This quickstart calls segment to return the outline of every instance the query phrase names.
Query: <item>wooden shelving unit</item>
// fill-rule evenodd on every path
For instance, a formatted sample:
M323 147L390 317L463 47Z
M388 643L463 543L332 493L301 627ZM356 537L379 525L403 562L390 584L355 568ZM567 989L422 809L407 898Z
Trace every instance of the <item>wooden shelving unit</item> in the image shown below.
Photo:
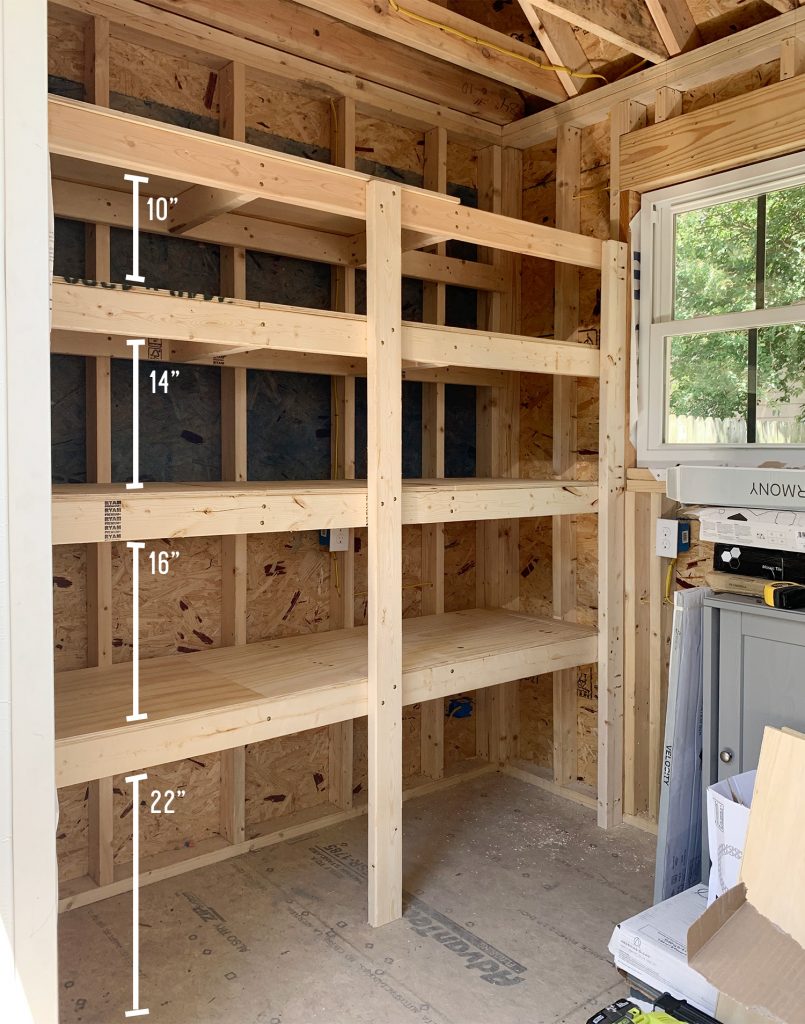
M354 111L342 100L334 149L344 167L327 166L243 143L243 66L225 68L229 104L220 138L69 100L50 99L50 136L56 213L92 225L98 259L89 269L97 281L56 280L53 291L53 351L87 356L93 371L94 429L99 457L91 484L57 486L53 498L53 543L90 545L95 639L107 637L112 542L221 535L225 568L223 648L141 662L141 701L149 720L127 725L131 671L95 642L92 668L62 673L56 679L57 775L60 785L88 782L91 788L90 877L67 889L65 906L100 898L127 885L111 858L111 779L117 773L222 750L222 838L211 851L177 857L170 874L248 847L243 807L245 744L329 725L334 813L357 814L349 784L353 718L369 718L369 918L377 926L401 914L402 706L424 702L423 772L440 777L439 701L472 688L481 692L479 751L493 764L504 762L512 728L511 680L599 663L599 821L604 826L620 821L622 773L622 547L625 430L626 246L506 216L500 182L518 182L516 161L493 146L485 157L479 210L437 192L376 179L354 170ZM152 359L221 365L225 483L150 484L138 493L112 482L108 447L110 358L130 358L126 338L147 338ZM336 596L330 632L246 644L244 566L247 534L368 525L368 626L355 629L349 584ZM340 424L331 481L246 482L245 371L251 366L332 375ZM121 188L123 170L150 176L149 193L180 196L172 221L156 229L222 246L222 298L108 285L108 229L131 224L130 198ZM519 372L599 379L601 410L599 480L517 480L516 430ZM599 516L599 629L517 612L517 518L591 513ZM601 272L601 347L517 335L514 304L522 255ZM334 267L333 312L245 301L244 247L322 261ZM444 385L452 381L479 387L479 479L444 479ZM444 613L442 523L478 521L478 609ZM423 470L431 479L403 481L401 463L401 380L423 380ZM402 621L401 528L423 523L423 573L433 586L422 617ZM444 287L448 282L479 288L489 297L482 330L444 327ZM367 376L368 480L354 480L354 381ZM405 274L426 280L427 325L400 320L400 281ZM443 190L446 133L434 128L427 145L431 184ZM480 246L483 260L473 263L445 256L444 243L454 238ZM355 270L367 274L367 314L355 314ZM350 579L352 553L338 561L341 578ZM108 83L91 97L108 104Z

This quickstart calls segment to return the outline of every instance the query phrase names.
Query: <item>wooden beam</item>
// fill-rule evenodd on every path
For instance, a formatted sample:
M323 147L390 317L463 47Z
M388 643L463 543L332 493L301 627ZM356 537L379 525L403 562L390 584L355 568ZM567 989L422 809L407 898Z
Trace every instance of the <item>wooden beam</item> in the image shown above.
M368 561L368 666L369 922L374 928L402 917L402 669L401 456L402 434L401 393L401 219L399 186L378 179L367 186L367 440L369 556Z
M686 0L646 0L646 5L669 55L673 56L697 46L701 41L699 31Z
M800 150L805 129L805 77L798 76L703 109L690 112L663 123L650 126L623 137L620 148L621 187L641 192L704 176L730 168L761 161Z
M109 328L114 327L114 338L147 337L206 346L216 355L264 349L302 354L366 358L366 317L260 303L175 296L164 293L55 281L53 287L53 331L110 337ZM402 348L405 359L429 367L463 366L491 370L505 370L596 377L600 368L596 348L541 339L404 322L402 329ZM84 351L90 354L96 348L88 343ZM81 351L80 343L71 350Z
M611 240L604 243L604 268L602 274L601 351L599 433L598 618L598 823L608 828L621 822L623 810L623 644L624 515L627 378L626 342L627 338L627 245Z
M247 204L253 197L252 193L244 194L220 189L195 185L180 194L178 202L169 216L168 227L171 234L183 235L200 225L232 212Z
M578 774L578 723L577 672L572 669L553 674L553 780L559 785L568 785L576 782ZM578 391L576 378L555 377L553 387L553 475L560 480L573 480L577 472L578 446ZM555 516L552 523L553 614L566 621L574 621L577 614L576 570L577 566L577 533L575 520L567 516ZM578 199L581 176L581 129L570 125L562 127L557 140L556 175L556 225L572 231L580 231L580 203ZM578 268L558 264L555 269L555 299L554 334L559 340L576 341L578 336L580 279Z
M230 248L244 248L236 243L246 242L249 249L347 267L354 263L351 240L346 236L244 215L222 215L212 223L207 222L185 232L184 236ZM58 217L89 222L87 231L103 226L132 227L131 195L119 191L54 178L53 185L54 211ZM411 251L403 254L403 276L488 291L503 290L502 274L483 264L421 251ZM140 213L141 230L157 234L169 234L169 225L147 220L146 200L142 197Z
M518 0L524 14L548 58L554 65L566 67L572 71L585 75L593 75L593 69L570 24L566 21L542 10L537 10L531 0ZM585 79L574 76L565 71L557 71L558 78L568 96L575 96L594 85L595 79Z
M331 475L333 479L355 479L355 376L332 377L331 428ZM353 806L353 768L354 734L353 722L349 720L330 725L328 738L329 802L346 810ZM330 554L330 629L354 627L354 611L355 539L354 530L349 530L347 550ZM342 98L331 105L331 163L350 169L355 169L356 110L354 100ZM354 314L356 301L356 275L354 267L335 267L331 277L331 306L335 310Z
M630 2L627 11L601 0L538 0L538 9L554 16L610 42L653 63L658 64L666 60L669 54L658 32L641 3Z
M805 73L805 40L799 37L793 36L783 40L781 47L780 60L780 80L785 81Z
M792 36L800 38L804 32L800 11L793 11L674 57L658 65L603 86L585 95L571 99L508 125L503 132L504 144L525 149L555 140L560 124L573 124L584 128L604 120L620 101L632 99L647 105L653 102L657 89L666 86L684 92L727 76L750 70L760 64L778 59L783 41Z
M628 241L626 233L629 227L621 223L621 190L626 191L622 184L622 167L621 141L623 137L646 125L647 113L645 106L633 100L627 100L617 105L610 114L610 228L611 238L622 241Z
M111 423L111 359L106 355L86 359L86 465L88 482L107 483L112 480ZM111 666L113 633L112 616L112 548L107 543L87 546L87 659L89 665ZM113 778L107 777L91 781L88 790L88 874L98 886L110 884L114 874L113 831ZM109 72L110 41L109 22L102 18L91 18L84 27L85 96L88 102L108 106L110 101ZM105 280L111 278L110 227L103 225L87 225L85 229L85 267L88 275Z
M240 483L247 480L247 369L238 367L221 367L221 464L223 480ZM247 642L248 559L247 554L248 537L245 533L222 536L222 577L221 642L223 646L240 646ZM246 833L246 749L241 745L221 752L219 813L221 834L233 845L244 841ZM242 64L229 63L219 73L220 93L220 130L222 135L238 141L245 141L245 117L246 95L245 70ZM222 294L238 299L246 299L245 248L225 246L220 249L220 277ZM187 228L191 227L192 211L185 206L182 211ZM184 202L185 192L179 202Z
M406 0L402 5L393 0L340 0L336 9L329 0L296 0L300 5L331 14L336 10L339 19L351 25L469 70L480 71L495 81L557 103L565 97L555 74L540 67L546 62L540 51L428 0Z
M655 123L661 123L673 117L677 117L682 113L683 95L680 91L664 86L657 90L655 101Z
M308 530L316 528L350 528L366 526L366 485L359 480L329 480L232 483L152 484L134 493L121 484L53 486L53 528L54 544L99 543L105 540L149 539ZM498 478L406 480L402 488L401 511L403 524L412 525L596 513L598 505L597 486L594 481L523 480L504 478L498 454L491 465ZM499 429L505 435L509 433L509 414L498 395L493 395L490 416L505 418ZM497 577L493 577L490 592L498 596Z
M422 477L444 478L445 400L444 383L435 382L422 384ZM422 575L421 614L441 614L444 610L444 523L423 524L421 533ZM438 780L444 776L444 700L425 701L421 706L420 733L420 757L422 775ZM443 128L436 128L425 134L424 157L424 187L445 194L448 184L448 134ZM441 283L425 283L423 291L423 319L437 325L445 324L446 304L446 286ZM442 242L434 250L441 256L446 255L446 246Z

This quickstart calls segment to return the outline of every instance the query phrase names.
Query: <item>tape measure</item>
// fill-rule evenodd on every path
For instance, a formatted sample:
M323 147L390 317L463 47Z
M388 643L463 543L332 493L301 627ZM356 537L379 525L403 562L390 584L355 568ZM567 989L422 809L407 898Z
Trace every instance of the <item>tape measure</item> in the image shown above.
M763 592L764 603L770 607L786 609L800 609L805 608L805 585L786 582L773 582L765 585Z

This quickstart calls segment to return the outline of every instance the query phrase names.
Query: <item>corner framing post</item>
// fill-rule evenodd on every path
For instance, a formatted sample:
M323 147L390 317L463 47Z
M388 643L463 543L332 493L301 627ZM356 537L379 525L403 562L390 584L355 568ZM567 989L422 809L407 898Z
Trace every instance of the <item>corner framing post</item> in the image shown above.
M355 376L332 376L331 447L331 475L333 479L355 479ZM330 803L347 810L353 806L353 721L331 724L328 737L328 790ZM347 551L333 552L330 557L330 629L352 628L354 624L354 530L350 529ZM355 102L349 98L341 98L333 102L331 117L331 163L350 169L355 169ZM355 313L356 275L354 267L333 267L331 274L331 306L334 311Z
M401 388L401 207L399 187L389 182L374 179L367 184L367 434L368 534L368 749L369 923L376 927L402 917L402 644L401 455L402 433Z
M4 1018L23 1024L54 1024L58 1019L57 944L57 884L55 790L54 672L52 650L42 636L52 618L52 600L48 197L47 50L46 4L0 0L0 196L0 512L0 518L6 525L0 545L0 758L0 973Z
M577 757L577 686L578 672L574 668L553 672L553 781L559 785L569 785L576 781L578 772ZM575 621L577 616L576 570L577 564L577 533L575 517L554 516L552 524L553 615L566 621ZM577 471L578 444L577 437L577 379L565 376L555 376L553 384L553 476L559 479L573 480ZM581 129L573 125L562 125L557 140L556 228L580 232L580 203L577 198L580 186L581 156ZM555 264L555 314L554 335L559 340L578 342L580 277L579 268L564 264Z
M221 370L221 431L222 479L240 483L247 479L247 372L245 368L223 366ZM244 645L247 641L247 535L222 536L222 646ZM246 747L239 746L221 752L220 831L231 844L243 842L246 836ZM232 62L224 66L219 74L220 96L220 135L239 141L245 141L245 67L240 63ZM226 246L220 249L221 293L227 297L246 298L246 248Z
M111 483L111 358L106 355L86 358L86 465L88 482ZM87 659L90 666L109 667L112 663L112 543L87 545ZM98 886L110 884L114 876L113 839L113 778L107 777L89 782L88 790L88 874ZM110 32L108 19L93 16L87 23L85 29L85 96L88 102L108 107L110 103ZM85 253L86 277L107 283L111 278L110 228L106 225L89 224L85 230Z
M624 639L624 536L627 374L627 245L607 240L603 245L601 303L601 357L599 432L598 595L598 821L603 828L620 824L623 815Z
M422 478L437 479L444 477L445 401L445 385L441 382L422 382ZM423 615L444 613L444 523L422 525L422 576L421 609ZM421 769L423 775L436 779L444 777L444 699L423 701L421 706L420 739ZM447 192L447 131L440 126L426 131L424 151L424 187L443 194ZM423 286L424 321L442 326L445 322L446 287L443 283L425 282ZM446 243L441 243L434 248L441 256L446 254Z

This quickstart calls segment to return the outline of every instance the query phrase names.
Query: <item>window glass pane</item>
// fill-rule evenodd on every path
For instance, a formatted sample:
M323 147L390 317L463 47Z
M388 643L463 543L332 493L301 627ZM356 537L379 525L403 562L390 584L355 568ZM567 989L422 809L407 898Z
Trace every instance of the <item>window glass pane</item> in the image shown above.
M685 335L668 338L666 344L666 408L665 441L670 444L741 444L747 442L746 413L747 409L749 345L747 332L715 332L706 334Z
M757 444L805 444L805 324L764 328L758 332L757 401Z
M757 201L753 198L716 205L676 215L675 230L674 319L703 315L717 315L753 309L756 304L756 245Z
M770 193L767 198L765 307L790 305L805 300L805 185Z

